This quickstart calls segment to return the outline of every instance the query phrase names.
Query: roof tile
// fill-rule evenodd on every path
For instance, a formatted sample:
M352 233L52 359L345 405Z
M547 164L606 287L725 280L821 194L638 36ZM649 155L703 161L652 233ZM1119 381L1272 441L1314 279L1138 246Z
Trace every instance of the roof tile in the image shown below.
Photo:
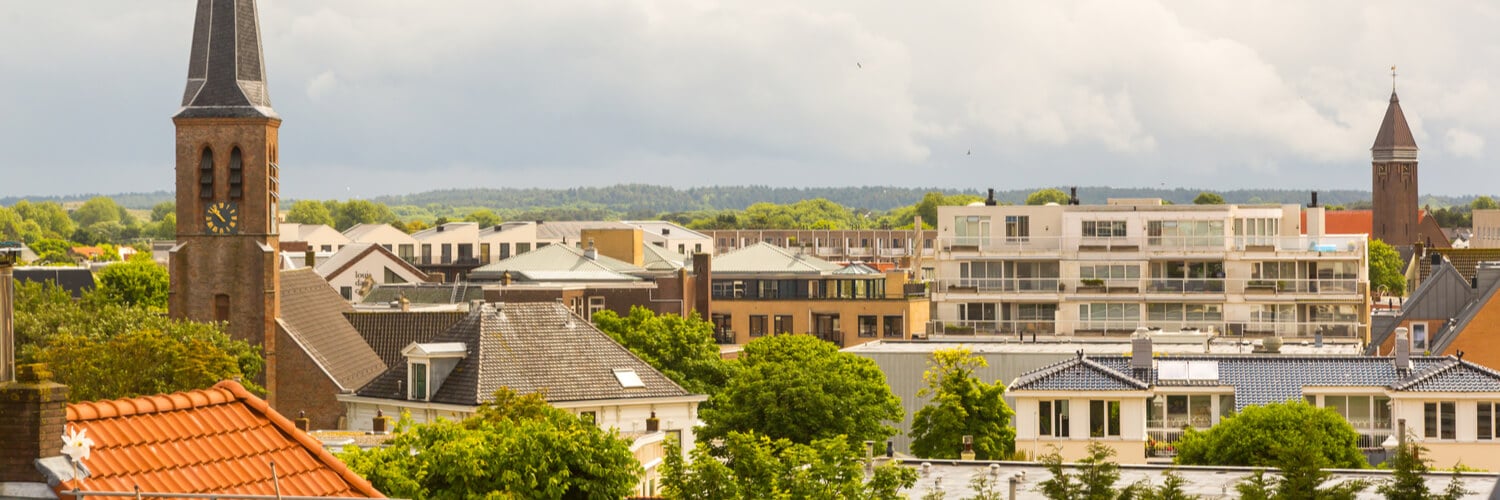
M342 313L354 311L352 307L325 281L310 269L282 271L281 317L277 320L288 335L294 338L313 360L328 373L336 384L347 390L358 389L386 369L385 365L348 322Z

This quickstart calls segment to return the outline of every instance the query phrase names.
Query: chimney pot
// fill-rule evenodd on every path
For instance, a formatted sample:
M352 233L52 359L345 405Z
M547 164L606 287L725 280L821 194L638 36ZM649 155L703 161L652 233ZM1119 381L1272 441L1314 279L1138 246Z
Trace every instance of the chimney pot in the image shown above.
M1309 207L1319 207L1318 192L1313 190L1311 193L1311 198L1310 202Z
M312 268L316 266L316 253L314 249L310 246L304 253L304 267Z
M987 197L984 203L986 207L987 206L993 206L997 205L997 201L995 199L994 192L994 188L989 188Z
M1430 256L1432 266L1440 266L1443 260L1442 254L1436 252L1432 252Z

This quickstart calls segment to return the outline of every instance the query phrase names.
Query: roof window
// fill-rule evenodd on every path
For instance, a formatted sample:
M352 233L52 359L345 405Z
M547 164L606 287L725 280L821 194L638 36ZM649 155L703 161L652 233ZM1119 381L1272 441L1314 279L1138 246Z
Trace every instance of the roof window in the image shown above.
M635 370L629 369L614 369L613 373L615 377L620 384L622 388L644 388L645 384Z

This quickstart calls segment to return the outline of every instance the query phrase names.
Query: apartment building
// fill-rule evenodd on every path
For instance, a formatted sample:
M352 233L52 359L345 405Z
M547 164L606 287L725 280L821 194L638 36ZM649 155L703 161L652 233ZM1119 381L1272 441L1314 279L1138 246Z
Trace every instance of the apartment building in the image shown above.
M895 265L934 255L937 230L862 229L858 230L771 229L746 229L742 230L706 230L702 232L713 242L713 250L720 254L764 243L798 253L837 262L889 263ZM898 267L921 267L909 264Z
M928 330L940 334L1080 334L1125 335L1140 327L1174 331L1212 330L1237 335L1368 338L1368 276L1365 234L1326 234L1322 207L1307 208L1306 223L1299 205L1164 205L1159 199L1120 199L1101 205L1003 206L981 204L939 208L935 279L931 281L934 323Z

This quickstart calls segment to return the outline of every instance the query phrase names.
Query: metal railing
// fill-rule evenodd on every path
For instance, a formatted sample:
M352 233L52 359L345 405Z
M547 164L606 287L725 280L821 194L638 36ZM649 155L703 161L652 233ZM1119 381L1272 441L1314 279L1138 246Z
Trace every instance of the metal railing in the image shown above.
M1231 319L1119 319L1044 320L1038 319L1014 320L932 320L927 323L927 331L932 334L947 335L1015 335L1019 334L1058 335L1128 335L1143 327L1163 332L1213 332L1220 337L1264 337L1268 336L1297 337L1311 339L1321 336L1328 339L1356 338L1362 325L1356 320L1328 321L1270 321Z
M1343 295L1352 296L1360 293L1359 280L1355 278L1298 279L1222 278L1137 278L1115 279L1063 279L1054 277L1038 278L987 278L944 277L934 280L933 292L958 294L1015 293L1063 293L1077 295L1104 294L1221 294L1330 296Z
M1021 253L1051 251L1133 251L1166 252L1239 251L1248 252L1282 252L1363 255L1366 243L1366 235L1328 235L1320 237L1301 236L1289 237L1216 235L1202 236L1138 236L1116 237L1054 236L1008 236L992 234L988 236L939 237L938 244L942 250L958 252L968 251L1002 253Z

